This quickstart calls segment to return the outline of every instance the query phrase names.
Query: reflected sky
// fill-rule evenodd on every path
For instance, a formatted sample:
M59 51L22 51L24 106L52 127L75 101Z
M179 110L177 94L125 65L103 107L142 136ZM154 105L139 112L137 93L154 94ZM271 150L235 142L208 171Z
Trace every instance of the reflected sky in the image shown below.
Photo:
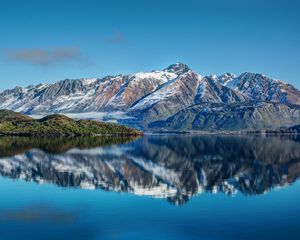
M0 231L2 239L185 239L299 239L300 235L298 224L300 220L300 184L297 180L300 174L300 140L291 138L233 137L171 135L173 136L147 136L137 139L121 139L121 142L99 139L59 139L37 140L7 137L0 139L0 171L2 176L0 180ZM54 146L60 146L60 151L55 150Z

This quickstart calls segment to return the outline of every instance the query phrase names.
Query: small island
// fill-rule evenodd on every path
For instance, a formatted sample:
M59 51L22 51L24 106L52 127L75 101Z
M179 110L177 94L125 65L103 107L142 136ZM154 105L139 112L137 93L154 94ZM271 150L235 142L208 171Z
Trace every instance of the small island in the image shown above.
M92 120L80 120L76 121L66 116L57 114L49 115L43 118L39 119L34 119L28 116L8 110L0 110L0 135L23 136L103 136L111 135L134 136L140 136L144 134L137 130L125 126L119 125L112 123L100 122Z

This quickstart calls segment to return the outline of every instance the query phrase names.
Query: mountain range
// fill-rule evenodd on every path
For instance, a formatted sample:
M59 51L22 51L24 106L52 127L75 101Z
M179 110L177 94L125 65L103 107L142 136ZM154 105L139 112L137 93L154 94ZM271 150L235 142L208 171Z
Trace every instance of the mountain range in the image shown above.
M273 129L300 124L300 91L288 83L270 78L264 75L246 72L239 75L228 73L218 76L214 75L206 76L198 74L182 63L176 63L162 70L104 77L100 79L68 79L52 84L41 84L24 88L18 87L2 91L0 95L0 109L7 109L29 115L43 116L48 114L59 113L75 118L93 118L106 121L114 121L147 131L168 130L202 130Z
M289 138L242 137L224 136L166 135L161 136L151 135L124 144L125 138L117 140L113 138L49 138L28 138L4 137L0 138L0 175L11 178L41 183L51 183L59 186L94 189L102 189L107 191L124 192L166 199L173 204L183 204L196 195L203 193L224 193L230 196L239 192L245 195L260 195L277 188L282 188L295 182L300 176L300 146L299 139ZM112 141L119 144L111 146Z

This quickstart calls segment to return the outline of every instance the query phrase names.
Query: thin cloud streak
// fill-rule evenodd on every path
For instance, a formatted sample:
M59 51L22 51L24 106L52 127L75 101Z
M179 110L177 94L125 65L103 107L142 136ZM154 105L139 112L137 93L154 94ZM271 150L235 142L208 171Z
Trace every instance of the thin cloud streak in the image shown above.
M112 44L127 44L127 42L123 33L124 32L119 31L115 31L107 40L107 43Z
M33 48L31 49L9 49L5 51L5 57L6 61L23 63L37 66L41 66L46 67L55 65L60 63L73 62L78 63L81 65L86 65L87 60L81 53L80 49L76 48L59 48L49 49Z

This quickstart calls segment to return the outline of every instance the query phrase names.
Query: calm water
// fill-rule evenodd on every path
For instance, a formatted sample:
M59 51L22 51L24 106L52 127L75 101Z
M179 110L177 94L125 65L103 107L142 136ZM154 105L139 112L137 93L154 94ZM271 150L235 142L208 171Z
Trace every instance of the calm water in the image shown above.
M5 137L0 138L0 239L127 239L300 239L300 181L296 181L300 175L300 140L291 138L233 137L170 135L168 136L148 136L138 139L87 138L65 139L44 139Z

